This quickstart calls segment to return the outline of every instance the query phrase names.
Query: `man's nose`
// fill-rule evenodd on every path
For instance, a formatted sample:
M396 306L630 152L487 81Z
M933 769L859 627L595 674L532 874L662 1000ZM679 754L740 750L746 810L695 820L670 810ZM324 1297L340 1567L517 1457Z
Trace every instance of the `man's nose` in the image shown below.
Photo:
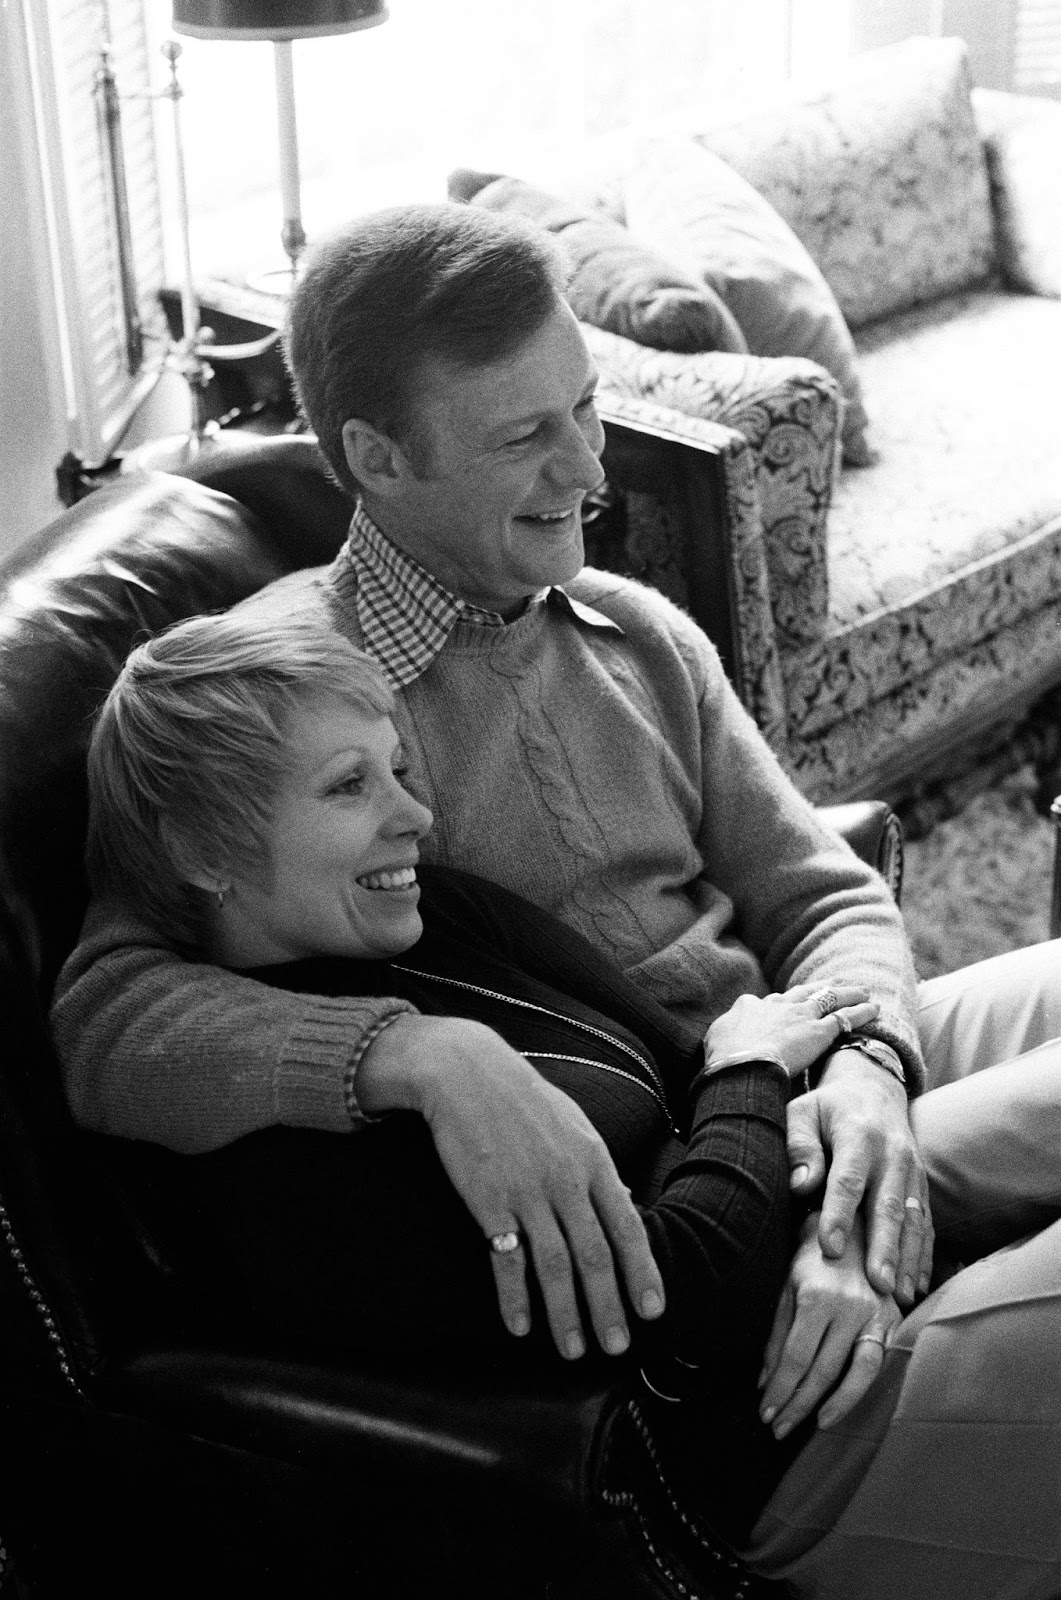
M588 492L597 488L605 479L599 458L604 446L604 429L594 411L592 417L581 421L573 417L569 421L555 451L550 456L548 467L549 477L560 487Z

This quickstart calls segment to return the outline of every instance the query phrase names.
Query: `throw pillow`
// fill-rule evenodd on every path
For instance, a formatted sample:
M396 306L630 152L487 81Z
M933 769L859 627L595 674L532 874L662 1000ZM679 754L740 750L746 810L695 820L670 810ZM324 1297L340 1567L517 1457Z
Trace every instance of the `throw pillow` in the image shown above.
M654 240L671 258L692 270L724 300L737 319L752 354L764 356L799 356L815 361L838 379L846 404L843 434L844 459L851 465L866 465L876 458L865 436L867 423L852 338L829 286L795 235L764 198L724 162L688 138L647 142L624 176L624 201L630 229Z
M994 263L993 224L984 155L972 108L965 46L961 40L914 38L851 58L836 80L823 89L790 93L753 115L717 123L696 134L697 140L745 178L789 224L829 283L850 328L984 281Z
M711 351L745 352L748 348L736 318L715 293L646 247L619 224L516 178L479 174L461 168L449 177L449 195L495 211L516 211L556 235L572 269L565 296L578 319L655 348L682 352Z
M1061 298L1061 105L1049 100L978 89L973 94L974 107L985 147L996 216L999 265L1009 285L1023 292Z

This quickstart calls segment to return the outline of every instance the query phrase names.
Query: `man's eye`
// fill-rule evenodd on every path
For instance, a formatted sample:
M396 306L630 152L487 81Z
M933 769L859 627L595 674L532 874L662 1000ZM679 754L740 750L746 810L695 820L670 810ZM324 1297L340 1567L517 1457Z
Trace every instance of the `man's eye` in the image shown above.
M407 780L410 772L410 768L408 764L401 764L393 767L392 770L394 776L403 786L407 784Z
M524 434L511 438L506 443L509 448L517 447L530 442L536 437L539 430L537 427Z
M595 408L596 400L596 392L587 396L576 404L576 412L584 413Z

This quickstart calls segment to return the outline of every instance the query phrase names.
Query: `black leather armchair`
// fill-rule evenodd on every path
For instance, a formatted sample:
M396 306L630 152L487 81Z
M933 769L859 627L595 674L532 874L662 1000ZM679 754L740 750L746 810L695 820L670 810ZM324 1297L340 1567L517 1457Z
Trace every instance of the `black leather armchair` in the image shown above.
M487 1373L355 1371L309 1359L269 1335L219 1325L199 1307L151 1226L133 1209L107 1160L105 1144L75 1130L65 1105L44 1018L55 975L76 937L86 898L81 859L85 813L84 757L91 716L134 637L185 615L229 605L290 568L329 560L344 535L349 510L304 437L205 459L199 482L158 474L132 475L96 492L26 544L0 572L0 1096L0 1532L34 1600L61 1600L92 1587L132 1600L228 1594L393 1597L441 1591L544 1600L699 1595L705 1599L758 1592L680 1513L659 1470L630 1370L618 1366L607 1381L563 1370L549 1388L519 1393ZM710 451L660 445L643 430L615 427L608 434L613 513L628 483L700 506L707 525L722 512ZM866 854L894 872L896 831L886 807L856 807L842 820ZM598 558L627 562L621 521L597 531Z

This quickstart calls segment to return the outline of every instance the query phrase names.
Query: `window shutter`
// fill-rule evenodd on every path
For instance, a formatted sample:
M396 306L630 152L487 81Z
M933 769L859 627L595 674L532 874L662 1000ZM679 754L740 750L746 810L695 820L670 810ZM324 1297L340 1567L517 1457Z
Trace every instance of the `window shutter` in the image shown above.
M1061 95L1061 0L1018 0L1016 12L1013 64L1013 87L1015 91L1036 94Z
M38 139L49 206L49 231L57 312L63 338L71 447L91 466L109 456L133 412L155 381L164 349L164 328L157 295L163 280L163 248L152 100L145 97L150 89L147 38L141 0L110 0L109 5L75 0L24 0L33 56ZM114 172L109 155L107 128L98 82L104 28L109 31L111 64L118 92L128 221L128 246L123 255Z

